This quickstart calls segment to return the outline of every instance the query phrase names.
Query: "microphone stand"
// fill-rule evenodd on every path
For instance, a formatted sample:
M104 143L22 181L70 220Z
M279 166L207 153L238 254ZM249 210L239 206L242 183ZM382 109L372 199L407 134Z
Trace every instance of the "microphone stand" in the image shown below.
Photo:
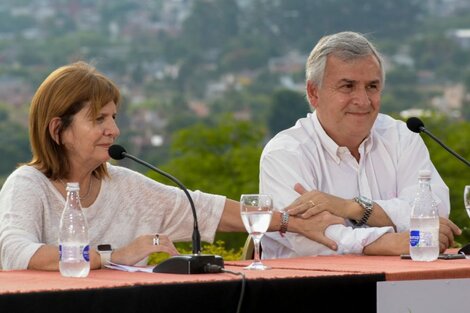
M201 240L198 225L197 216L193 200L186 187L176 178L152 165L126 152L122 152L122 156L129 158L153 170L176 183L180 189L184 192L189 201L192 211L194 219L194 224L192 238L192 255L181 255L170 257L153 268L153 272L158 273L189 274L197 274L208 273L211 271L207 268L213 265L224 268L224 262L222 257L217 255L205 255L201 254Z
M423 126L421 126L420 125L419 130L423 132L429 136L434 140L446 150L453 155L458 159L468 166L470 167L470 163L446 145L439 139L430 132Z

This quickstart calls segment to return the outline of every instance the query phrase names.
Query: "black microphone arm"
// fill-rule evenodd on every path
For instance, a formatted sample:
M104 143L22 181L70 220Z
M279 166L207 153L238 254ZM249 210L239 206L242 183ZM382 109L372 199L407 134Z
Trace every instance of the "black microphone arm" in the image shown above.
M425 128L423 123L420 119L415 117L411 117L406 122L409 129L414 132L418 133L422 132L426 134L430 137L450 153L465 164L470 167L470 162L465 159L446 145L439 139L430 132Z
M173 176L144 161L139 159L136 157L126 152L122 152L123 156L133 160L153 170L177 184L180 189L184 192L189 201L194 219L193 233L192 238L192 250L193 254L199 254L201 251L201 246L200 231L199 233L197 214L195 208L193 200L186 187L177 179Z
M449 147L447 146L440 140L436 137L430 132L425 128L423 126L422 131L433 139L439 144L446 150L457 158L468 166L470 167L470 162L465 159L454 151Z
M157 265L152 272L161 273L190 274L195 274L208 273L208 266L215 265L219 266L223 269L224 265L223 259L219 256L213 255L201 255L201 241L196 210L193 200L187 189L177 178L138 158L130 154L120 145L114 145L109 148L109 155L116 160L120 160L126 157L133 160L138 163L149 168L174 182L185 194L190 204L194 220L192 239L192 255L180 255L171 257Z

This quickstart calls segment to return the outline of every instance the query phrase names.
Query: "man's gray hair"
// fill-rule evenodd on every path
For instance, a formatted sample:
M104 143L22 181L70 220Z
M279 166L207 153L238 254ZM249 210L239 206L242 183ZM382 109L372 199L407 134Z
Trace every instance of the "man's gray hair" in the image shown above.
M383 60L382 58L372 43L367 40L364 35L354 32L341 32L335 34L322 37L318 42L309 55L306 65L306 78L307 82L310 81L317 86L321 86L323 78L328 55L333 55L344 61L352 60L372 55L376 57L379 63L382 76L382 84L385 84L385 72L383 66Z

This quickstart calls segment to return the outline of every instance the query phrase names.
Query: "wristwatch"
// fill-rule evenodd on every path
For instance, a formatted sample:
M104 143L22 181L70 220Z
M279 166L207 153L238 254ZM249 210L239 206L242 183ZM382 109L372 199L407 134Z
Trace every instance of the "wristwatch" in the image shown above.
M105 268L105 265L109 264L111 260L111 255L113 251L113 250L110 244L101 244L97 246L97 249L96 249L100 256L101 260L101 267L102 269Z
M364 210L364 214L360 220L358 221L351 220L352 224L356 226L361 226L366 224L369 218L372 213L373 208L373 204L374 204L372 200L367 198L363 196L359 196L354 198L355 201L362 206Z

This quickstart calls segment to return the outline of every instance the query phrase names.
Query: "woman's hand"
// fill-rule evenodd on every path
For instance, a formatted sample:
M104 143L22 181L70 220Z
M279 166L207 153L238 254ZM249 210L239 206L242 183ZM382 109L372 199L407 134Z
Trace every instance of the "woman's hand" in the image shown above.
M303 218L299 218L294 216L290 218L288 231L298 233L312 240L324 245L333 250L337 251L337 246L336 242L325 236L325 230L330 226L336 224L344 224L344 219L331 214L331 213L325 211L305 219Z
M174 245L167 235L161 234L150 234L146 235L142 235L133 240L130 244L124 247L114 250L111 256L111 261L115 263L127 265L134 265L145 258L152 253L157 252L164 252L173 256L179 254Z

